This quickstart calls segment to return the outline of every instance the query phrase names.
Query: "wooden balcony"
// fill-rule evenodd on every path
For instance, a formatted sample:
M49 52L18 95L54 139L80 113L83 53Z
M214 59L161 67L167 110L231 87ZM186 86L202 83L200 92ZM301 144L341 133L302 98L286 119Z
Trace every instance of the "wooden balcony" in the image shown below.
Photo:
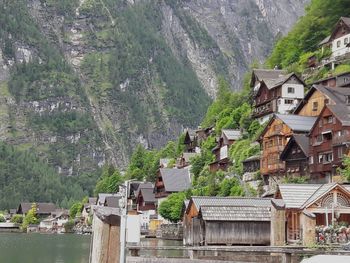
M331 172L332 170L332 163L330 162L331 163L326 163L316 164L310 165L309 168L311 173L316 173Z
M274 112L273 111L272 103L270 103L269 107L266 103L266 105L257 106L256 109L255 107L252 113L252 117L255 118L266 115Z
M264 174L270 174L274 173L283 172L285 169L285 164L283 163L278 163L274 164L269 164L266 166L261 167L261 173Z

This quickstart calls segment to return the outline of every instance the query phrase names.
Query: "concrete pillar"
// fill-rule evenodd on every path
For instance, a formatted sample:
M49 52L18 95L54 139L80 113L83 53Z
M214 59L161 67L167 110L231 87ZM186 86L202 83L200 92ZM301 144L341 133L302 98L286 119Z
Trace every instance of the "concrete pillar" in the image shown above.
M285 245L286 238L285 233L285 222L286 218L285 207L283 200L279 199L272 199L271 214L271 226L270 245L273 246L281 246Z
M301 212L301 220L302 232L302 236L303 246L310 246L314 244L315 244L315 234L316 220L316 216L312 213L308 212L304 210L302 214Z
M94 212L92 230L93 231L91 252L90 257L90 263L119 263L120 249L120 213L119 209L107 207L95 207Z

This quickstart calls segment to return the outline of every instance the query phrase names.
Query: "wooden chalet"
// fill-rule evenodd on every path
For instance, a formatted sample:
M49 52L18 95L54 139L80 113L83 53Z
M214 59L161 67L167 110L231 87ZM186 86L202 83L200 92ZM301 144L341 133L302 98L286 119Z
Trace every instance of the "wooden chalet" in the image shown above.
M35 204L36 206L36 212L39 217L41 217L50 216L52 212L54 212L56 209L56 205L52 203L42 203L42 202L34 203L31 203L27 202L29 203L20 203L18 208L17 210L17 214L26 215L31 208L32 208L33 204L35 203Z
M254 107L252 117L258 119L260 123L264 123L270 119L274 113L285 114L292 112L299 103L304 97L304 91L305 83L294 73L287 74L285 71L277 70L254 69L252 74L251 85L253 89L253 105Z
M269 245L271 241L271 199L265 198L248 198L226 197L215 197L204 196L200 197L192 197L188 203L186 203L183 215L184 237L183 241L185 245L230 245L234 244L263 245Z
M106 198L109 197L120 197L120 194L114 193L99 193L97 198L96 205L99 206L106 206L107 202L106 204Z
M265 183L268 187L266 188L273 188L285 175L286 169L285 162L280 159L280 157L286 146L293 134L308 134L316 121L316 117L301 116L295 115L287 115L275 114L261 134L259 139L262 151L260 166L260 171Z
M196 131L189 129L185 129L185 139L184 137L185 152L196 152L197 142L197 140Z
M149 183L143 183L145 184L140 184L140 186L137 192L137 211L143 211L152 210L156 210L156 207L157 201L155 197L154 188L153 184Z
M313 182L324 183L332 182L341 178L337 174L337 168L342 166L343 157L349 153L350 141L350 111L348 107L350 106L350 94L343 97L343 103L338 102L336 105L326 105L321 112L310 133L310 154L309 152L311 178Z
M305 245L310 245L315 243L315 230L316 226L327 226L338 222L345 222L350 225L350 185L341 185L337 183L330 183L328 184L283 184L279 185L278 190L275 195L275 199L282 199L284 204L286 224L286 241L290 243L301 242Z
M331 58L347 57L347 56L350 52L349 44L350 42L350 18L346 17L341 17L336 24L333 29L330 35L331 36L328 36L318 44L324 48L325 47L331 48L332 52Z
M220 138L218 139L217 144L212 151L214 153L215 157L215 161L210 164L209 167L210 171L213 172L220 170L226 171L229 166L230 166L231 162L229 158L229 147L236 141L240 139L242 135L240 130L224 129L223 128Z
M300 177L302 176L309 177L309 165L308 161L309 151L309 137L304 134L294 134L290 139L284 149L280 156L281 160L285 162L285 167L286 175L290 177Z
M156 181L154 189L155 196L158 200L158 203L172 193L179 192L187 190L191 187L191 178L189 170L185 168L184 169L170 168L161 168L158 172Z
M214 128L212 125L211 127L205 128L199 127L196 131L197 144L200 145L201 142L205 140L213 133L214 129Z
M243 161L242 160L243 166L243 173L253 173L260 170L260 155L256 155L248 158Z

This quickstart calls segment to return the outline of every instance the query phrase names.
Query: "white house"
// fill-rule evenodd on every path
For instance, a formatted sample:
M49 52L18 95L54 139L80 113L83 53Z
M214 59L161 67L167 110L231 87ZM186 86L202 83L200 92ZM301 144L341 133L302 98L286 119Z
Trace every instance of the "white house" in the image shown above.
M330 36L327 37L319 44L323 47L330 47L332 51L332 53L331 57L334 58L341 57L349 53L350 53L350 18L346 17L341 17L338 21L333 30Z

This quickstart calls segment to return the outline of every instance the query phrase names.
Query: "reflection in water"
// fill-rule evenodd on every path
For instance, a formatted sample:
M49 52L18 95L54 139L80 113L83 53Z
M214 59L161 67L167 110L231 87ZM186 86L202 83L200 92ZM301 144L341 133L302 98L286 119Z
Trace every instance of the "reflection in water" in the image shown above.
M0 262L3 263L88 263L89 257L90 236L85 236L70 234L59 235L39 234L24 234L4 233L0 233Z

